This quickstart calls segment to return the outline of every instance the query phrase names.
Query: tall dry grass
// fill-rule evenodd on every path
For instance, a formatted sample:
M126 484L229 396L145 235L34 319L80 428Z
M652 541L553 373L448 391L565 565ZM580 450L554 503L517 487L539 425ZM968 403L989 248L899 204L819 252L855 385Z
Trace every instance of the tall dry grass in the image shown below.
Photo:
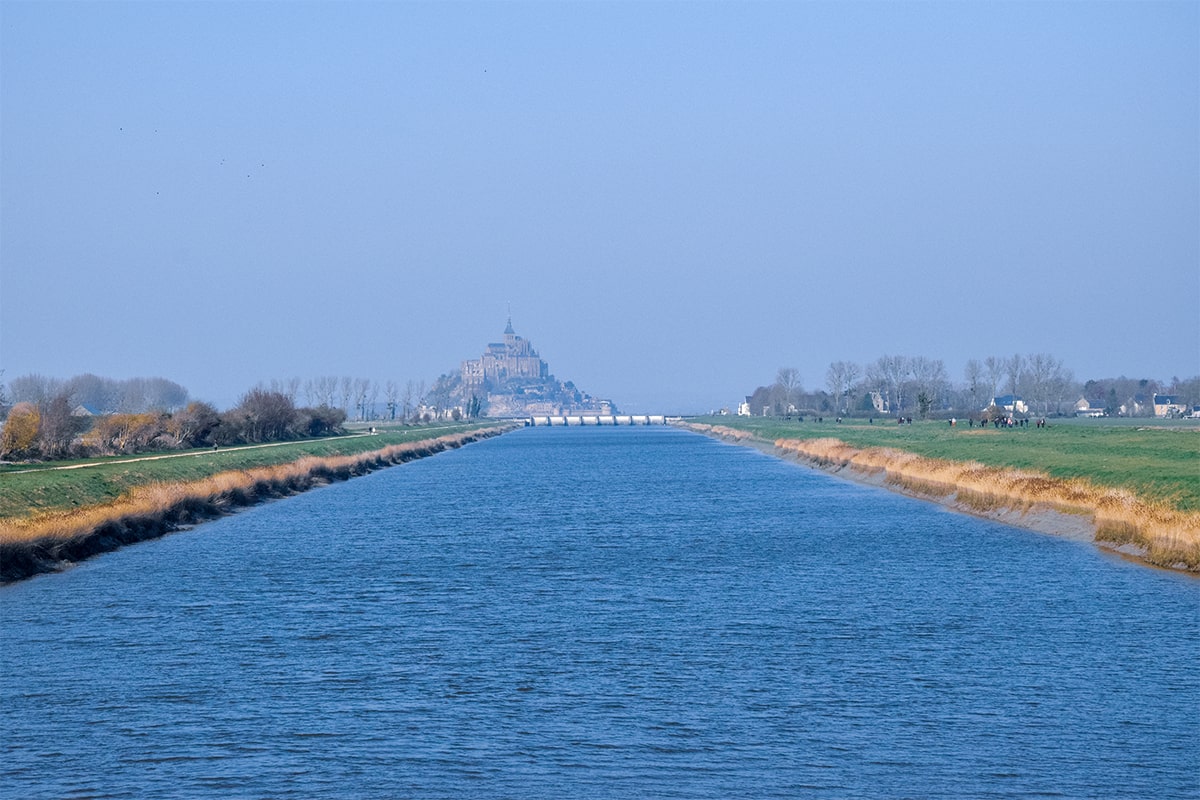
M885 447L856 448L832 437L812 440L780 439L774 443L777 450L823 467L846 468L869 474L882 474L884 482L926 497L952 498L964 507L984 513L1010 509L1025 513L1042 508L1091 517L1096 539L1119 546L1129 544L1140 550L1140 557L1152 564L1200 573L1200 514L1176 510L1164 503L1145 500L1124 489L1101 487L1082 479L1059 479L1040 472L931 458Z
M686 422L679 424L683 427L692 430L732 441L739 442L755 438L753 432L742 430L720 425L711 425L703 423L696 423Z
M5 580L13 580L53 568L58 562L75 560L128 543L160 535L176 526L212 517L265 499L293 494L323 483L364 474L375 469L416 459L500 433L500 428L446 435L423 441L392 445L373 451L352 455L323 457L308 456L287 464L224 472L192 482L165 482L136 487L112 502L68 511L46 512L23 518L0 520L0 575Z

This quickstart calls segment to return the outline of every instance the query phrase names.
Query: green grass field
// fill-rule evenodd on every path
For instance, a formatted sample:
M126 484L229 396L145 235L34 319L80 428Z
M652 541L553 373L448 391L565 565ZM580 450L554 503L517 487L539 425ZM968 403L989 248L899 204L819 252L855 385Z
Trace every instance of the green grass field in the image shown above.
M833 437L857 447L887 446L934 458L1037 470L1058 478L1085 478L1100 486L1127 488L1147 499L1164 501L1181 511L1200 511L1200 433L1195 424L1156 424L1154 420L1110 421L1101 419L1052 421L1049 428L1039 429L1033 426L1009 429L950 427L947 422L921 422L900 426L891 421L846 420L839 424L829 417L822 424L809 420L802 423L771 418L726 416L697 418L692 421L744 430L770 441L781 438L807 439Z
M350 435L300 441L264 447L230 447L214 451L210 449L116 457L83 461L58 462L30 465L12 464L0 465L0 518L22 517L42 511L67 509L108 502L134 487L155 483L197 480L221 472L288 463L307 456L351 455L380 449L385 446L434 438L442 435L488 427L496 423L446 424L410 427L382 425L375 436L353 435L363 431L351 430ZM168 455L172 458L122 463L117 462L154 455ZM70 465L88 465L78 469L52 469Z

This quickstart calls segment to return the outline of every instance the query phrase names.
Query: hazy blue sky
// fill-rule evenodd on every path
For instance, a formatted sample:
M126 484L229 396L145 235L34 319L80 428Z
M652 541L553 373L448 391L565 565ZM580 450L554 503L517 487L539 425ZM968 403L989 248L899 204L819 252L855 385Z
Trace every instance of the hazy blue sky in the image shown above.
M1049 351L1080 377L1183 377L1200 371L1200 3L1067 3L24 3L0 3L0 365L8 379L24 374L160 375L181 382L199 397L226 403L261 379L334 375L431 380L500 337L508 314L560 377L633 411L696 411L734 403L785 365L799 368L806 388L821 387L830 360L871 361L884 353L941 357L957 382L967 358Z

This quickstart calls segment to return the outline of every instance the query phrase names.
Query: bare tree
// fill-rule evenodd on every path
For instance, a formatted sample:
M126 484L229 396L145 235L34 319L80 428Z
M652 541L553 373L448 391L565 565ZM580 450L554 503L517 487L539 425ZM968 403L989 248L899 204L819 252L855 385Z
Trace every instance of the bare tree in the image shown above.
M947 390L949 383L943 361L939 359L930 359L923 356L916 356L908 360L913 390L917 400L921 417L927 417L930 411L939 405Z
M197 446L206 442L209 434L220 423L220 416L214 407L207 403L197 401L191 403L184 409L172 415L166 426L166 431L172 438L176 446Z
M888 404L887 387L887 379L882 370L878 361L866 365L864 372L864 384L870 392L878 394L883 400L883 411L891 411Z
M861 367L855 362L845 362L845 369L846 389L847 397L859 379L861 374Z
M401 405L402 411L401 418L403 422L408 422L413 409L413 404L416 391L416 387L414 381L410 379L405 384L401 398Z
M377 412L377 405L380 392L380 386L377 380L370 380L366 395L369 406L370 414L370 419L376 419L378 415Z
M351 407L351 402L354 397L354 379L348 376L343 376L340 381L339 390L340 407L345 411L348 417L350 417Z
M252 442L278 441L290 437L296 421L296 411L293 403L283 393L255 388L242 397L236 412L242 417L244 426L243 434L247 441Z
M317 404L332 408L333 407L337 390L337 378L334 376L324 376L316 379L315 388Z
M39 432L39 440L42 456L51 459L58 459L67 454L77 430L75 418L71 416L70 400L68 395L61 392L45 402L45 409L41 414L41 424Z
M1006 366L1006 360L1002 358L994 356L987 356L984 361L984 367L988 382L989 394L989 403L995 399L999 385L1005 373Z
M121 389L118 381L88 373L72 377L66 384L66 390L70 393L73 404L83 404L93 412L99 414L113 413L119 405Z
M171 412L185 407L188 400L188 392L184 387L172 381L159 377L142 379L142 388L145 405L137 411L158 411Z
M826 385L835 401L835 408L839 414L844 413L846 404L845 400L851 386L857 381L859 374L859 366L853 362L837 361L831 363L826 373Z
M118 402L118 411L124 413L138 413L147 406L147 400L145 382L138 377L122 381L120 398Z
M1028 406L1032 409L1040 407L1043 414L1048 413L1050 383L1052 375L1057 364L1053 357L1044 353L1030 354L1025 360L1026 368L1024 383L1024 390L1029 400Z
M1013 396L1014 402L1017 395L1020 390L1023 376L1027 367L1025 358L1019 354L1015 354L1004 361L1004 368L1008 386L1009 394Z
M789 414L794 411L801 389L800 371L793 367L781 367L778 371L775 384L781 400L783 413Z
M367 403L370 386L370 380L366 378L356 378L353 382L353 403L358 412L358 419L361 421L366 419L367 411Z
M1075 399L1070 396L1079 389L1074 379L1073 371L1066 367L1062 361L1058 361L1050 377L1049 397L1054 401L1056 414L1061 412L1063 403Z
M38 374L31 374L14 378L9 385L12 403L29 402L43 410L49 402L63 390L63 383L59 380Z
M394 421L396 417L397 403L400 391L398 384L394 380L388 379L384 388L384 394L386 402L386 406L389 415L389 419Z
M1029 408L1040 408L1042 414L1049 414L1052 404L1057 411L1072 387L1073 379L1071 371L1064 366L1063 362L1050 354L1039 353L1029 355L1025 360L1025 370L1023 380L1023 390L1029 395Z
M433 410L433 415L435 419L451 409L450 383L441 377L425 392L425 401Z
M416 385L415 390L415 397L414 401L416 409L426 405L428 388L425 380L419 380Z
M966 362L964 374L971 399L970 411L974 412L980 408L980 400L979 395L984 387L984 368L977 359L970 359Z
M899 413L905 409L905 385L908 380L910 372L910 359L904 356L898 356L885 355L878 358L874 365L877 378L885 388L887 401L891 411Z

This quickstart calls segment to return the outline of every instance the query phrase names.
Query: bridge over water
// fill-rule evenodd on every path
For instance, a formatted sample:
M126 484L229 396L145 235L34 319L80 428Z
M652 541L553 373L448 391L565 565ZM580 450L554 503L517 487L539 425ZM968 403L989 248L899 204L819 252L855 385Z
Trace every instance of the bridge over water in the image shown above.
M667 423L670 418L665 415L584 415L562 415L558 416L536 415L529 417L524 420L526 426L594 426L663 425Z

